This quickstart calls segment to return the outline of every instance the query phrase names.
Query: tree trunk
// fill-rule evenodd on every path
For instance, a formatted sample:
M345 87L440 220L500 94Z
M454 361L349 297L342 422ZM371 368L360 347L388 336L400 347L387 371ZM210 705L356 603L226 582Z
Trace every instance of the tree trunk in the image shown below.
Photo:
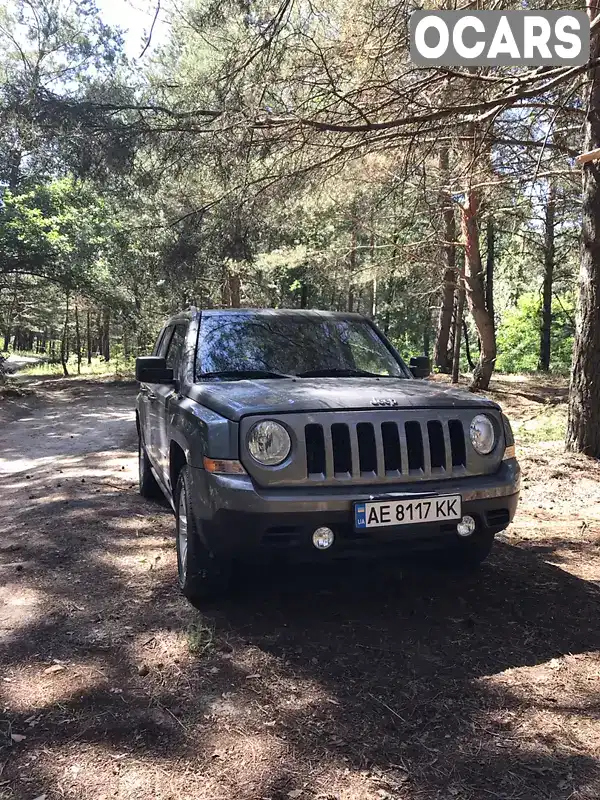
M583 165L582 234L582 243L579 282L578 317L569 400L569 409L566 440L567 449L587 454L599 459L600 455L600 340L600 216L600 162L592 161ZM585 141L582 150L587 151L600 147L600 68L596 65L589 72ZM597 26L591 35L590 62L594 63L600 56L600 35ZM596 0L588 6L588 14L592 20L600 11L600 3Z
M553 278L555 263L555 194L554 183L550 179L545 212L544 255L544 275L542 299L542 312L540 344L539 369L545 372L549 371L551 354L552 298Z
M7 322L5 331L4 350L8 351L9 348L13 322L16 314L18 301L19 281L19 273L17 269L15 273L13 294L7 315Z
M69 294L67 291L66 298L66 303L64 323L61 341L60 358L64 376L69 378L69 374L67 366L68 355L67 350L69 315Z
M240 275L236 273L235 274L229 273L228 279L229 287L229 300L231 308L240 308L241 304L241 282Z
M434 349L434 362L440 372L448 374L452 371L453 350L450 340L457 278L456 263L456 226L454 209L450 193L444 188L441 199L443 212L443 231L444 243L442 247L442 253L444 268L440 311L438 321L437 334ZM441 180L445 182L448 178L449 162L449 148L444 146L440 152L439 164Z
M468 331L468 327L463 315L462 326L462 331L464 336L465 346L465 351L468 364L472 372L475 368L475 364L474 364L470 350L470 345Z
M456 308L454 317L453 340L452 375L452 384L458 384L459 380L461 339L462 323L464 314L465 294L464 276L462 271L457 275L458 281Z
M465 196L465 201L461 208L461 224L465 247L465 287L468 304L479 335L481 346L480 359L474 370L472 382L470 387L471 391L488 389L496 358L496 342L494 325L486 306L481 257L479 243L479 236L477 224L478 198L475 190L467 189Z
M429 358L430 350L430 330L431 322L430 318L427 318L424 323L422 339L423 341L423 355Z
M308 306L308 294L309 290L308 283L304 279L301 284L301 301L300 305L301 309L306 309Z
M79 316L78 307L76 303L75 308L75 322L76 344L77 366L77 374L80 375L81 373L82 351L81 353L81 336L79 320Z
M351 237L351 247L349 261L349 269L350 271L348 287L348 294L347 309L350 313L354 311L354 290L353 281L357 264L357 237L355 224L357 223L353 217L352 225L353 225Z
M487 221L487 245L486 268L485 298L487 310L494 325L495 324L494 311L494 275L495 253L495 224L494 217L490 214Z
M87 355L87 362L90 366L92 362L92 344L91 321L91 314L88 308L86 316L86 321Z
M111 356L110 349L110 310L105 308L103 312L102 327L102 332L101 347L104 360L108 362Z

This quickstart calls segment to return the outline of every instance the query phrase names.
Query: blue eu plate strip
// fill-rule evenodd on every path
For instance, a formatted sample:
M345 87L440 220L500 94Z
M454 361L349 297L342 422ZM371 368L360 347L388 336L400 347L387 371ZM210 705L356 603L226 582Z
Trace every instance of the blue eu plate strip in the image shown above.
M363 503L362 505L355 505L355 524L357 528L366 528L366 507Z

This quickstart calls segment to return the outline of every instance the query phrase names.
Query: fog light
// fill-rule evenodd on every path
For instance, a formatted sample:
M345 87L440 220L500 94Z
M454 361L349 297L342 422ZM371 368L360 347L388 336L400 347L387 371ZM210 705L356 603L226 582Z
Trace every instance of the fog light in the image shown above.
M474 518L468 515L464 515L460 521L457 525L457 532L460 536L465 537L470 536L474 532L476 525Z
M329 527L320 527L315 530L312 536L312 540L315 547L320 550L325 550L332 546L335 538L334 532Z

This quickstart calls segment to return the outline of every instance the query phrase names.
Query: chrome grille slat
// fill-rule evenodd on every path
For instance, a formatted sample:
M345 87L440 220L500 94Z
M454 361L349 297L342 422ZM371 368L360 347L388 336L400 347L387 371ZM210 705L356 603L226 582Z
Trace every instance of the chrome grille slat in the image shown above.
M323 425L325 450L326 478L329 479L334 478L333 441L332 443L331 425Z
M452 450L449 431L448 422L444 421L442 424L442 428L444 440L445 456L445 469L447 474L451 475L453 470L452 455Z
M379 478L385 478L386 474L384 455L383 437L382 432L381 424L374 424L374 431L376 450L377 468L376 473Z
M428 477L432 475L431 457L431 447L427 422L420 422L422 440L423 442L423 466L424 476Z
M357 430L356 424L352 425L349 425L350 444L351 452L351 471L352 477L358 477L361 475L359 454L359 448Z
M398 421L397 425L399 433L401 456L401 471L403 476L405 477L409 476L409 466L408 449L405 428L405 423Z

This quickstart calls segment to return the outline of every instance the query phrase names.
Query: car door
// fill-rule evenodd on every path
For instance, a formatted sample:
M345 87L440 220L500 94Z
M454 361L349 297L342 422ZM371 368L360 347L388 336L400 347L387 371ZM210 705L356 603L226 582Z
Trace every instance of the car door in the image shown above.
M160 473L159 424L160 415L159 411L160 405L157 390L162 388L162 384L142 384L141 391L142 402L146 419L143 425L143 437L147 453L155 470ZM168 326L162 332L152 355L165 357L173 332L173 326ZM172 389L172 385L167 388Z
M188 323L182 323L175 324L166 352L166 361L167 367L172 368L175 380L175 385L156 385L154 388L156 408L156 423L154 427L156 441L157 467L160 473L160 477L164 484L169 488L169 448L170 444L169 429L169 406L172 399L178 395L177 388L180 381L180 367L186 339Z

